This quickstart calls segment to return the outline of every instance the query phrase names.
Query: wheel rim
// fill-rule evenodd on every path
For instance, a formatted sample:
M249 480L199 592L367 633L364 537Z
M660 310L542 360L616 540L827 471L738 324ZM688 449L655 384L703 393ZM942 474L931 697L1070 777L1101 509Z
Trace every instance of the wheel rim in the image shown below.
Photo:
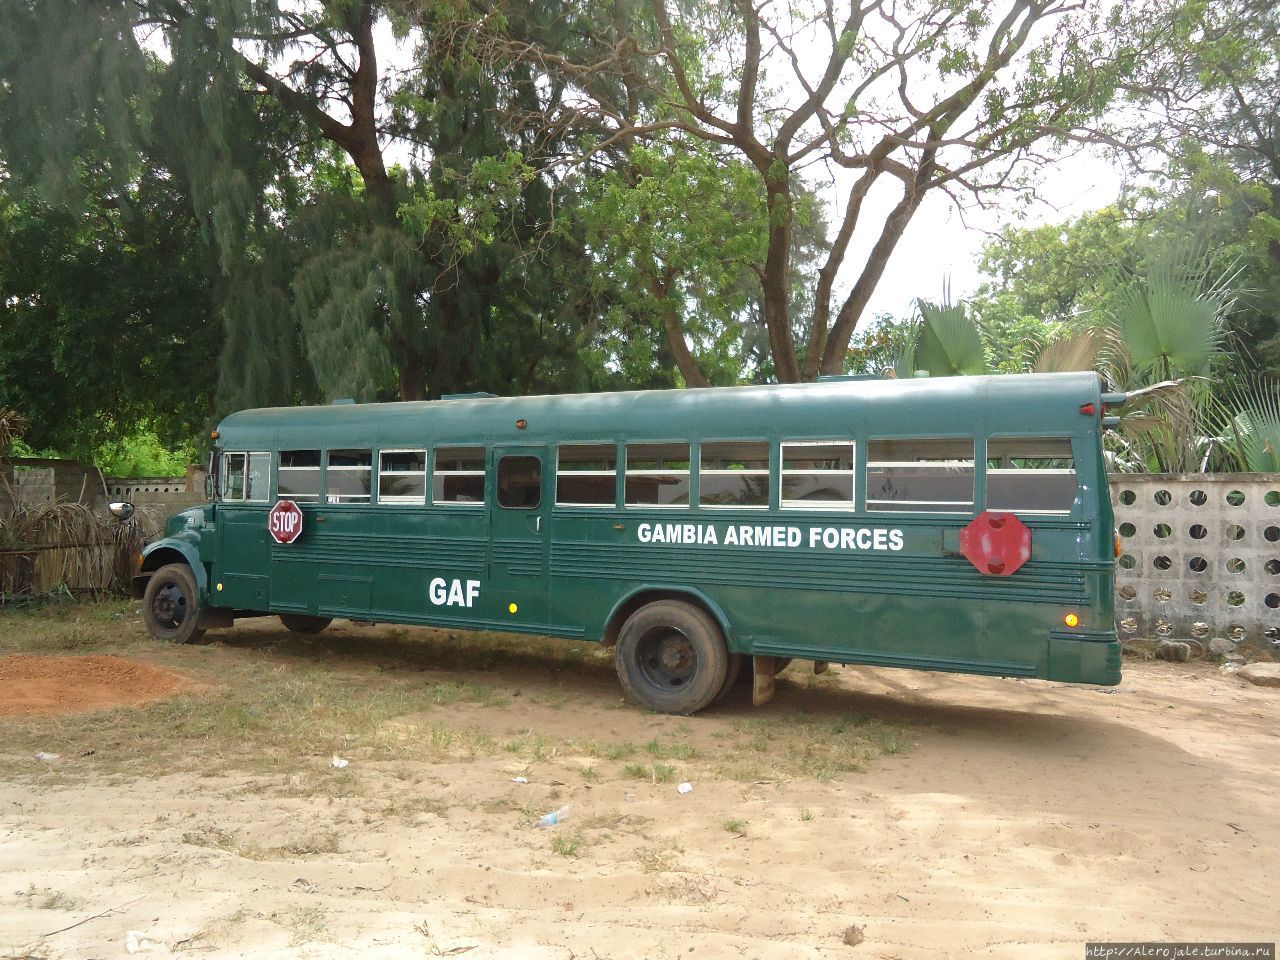
M636 657L640 675L647 684L661 691L681 690L693 678L698 666L696 652L688 637L676 628L664 626L650 631L640 638L636 648Z
M185 621L188 611L188 603L185 594L177 583L170 581L162 585L155 593L152 599L151 610L154 621L164 629L177 630Z

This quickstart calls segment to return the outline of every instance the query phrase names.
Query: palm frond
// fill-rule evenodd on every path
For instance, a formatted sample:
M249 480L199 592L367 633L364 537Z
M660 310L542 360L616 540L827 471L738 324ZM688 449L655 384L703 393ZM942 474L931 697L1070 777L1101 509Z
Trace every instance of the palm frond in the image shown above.
M1053 341L1039 353L1033 365L1033 372L1045 373L1050 372L1085 371L1094 370L1098 364L1100 352L1103 345L1103 338L1101 332L1091 329L1084 329L1072 335Z
M927 370L931 376L979 374L988 372L984 349L978 328L965 311L963 305L944 301L940 304L918 301L922 321L915 349L915 361L918 369Z

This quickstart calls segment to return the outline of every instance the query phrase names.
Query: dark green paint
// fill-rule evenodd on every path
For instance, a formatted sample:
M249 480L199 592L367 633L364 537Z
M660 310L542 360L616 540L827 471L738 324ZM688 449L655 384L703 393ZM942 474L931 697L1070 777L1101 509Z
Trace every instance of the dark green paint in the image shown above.
M680 593L700 602L720 621L732 651L822 660L1110 684L1121 676L1113 610L1113 525L1097 418L1079 413L1081 404L1101 402L1096 375L1070 374L827 382L799 385L251 410L231 415L219 426L219 447L231 451L357 447L390 449L479 444L489 448L485 505L303 504L305 531L294 545L276 545L267 534L267 504L209 504L170 520L167 539L198 555L207 572L202 602L243 611L286 612L600 639L609 634L614 614L639 594ZM776 482L770 509L555 507L556 443L767 438L776 475L781 440L853 438L857 443L858 507L864 504L866 441L878 437L1070 436L1081 492L1070 515L1021 517L1033 533L1033 558L1011 577L982 576L955 548L969 515L778 509ZM498 507L494 471L503 455L537 456L543 461L541 504L532 510ZM811 526L901 529L905 546L900 552L862 552L809 546ZM799 527L802 543L796 547L725 545L726 528L739 524ZM640 525L675 522L716 528L717 544L639 542ZM429 583L480 580L474 607L429 604ZM983 509L985 456L976 453L976 513ZM1063 626L1066 612L1080 615L1079 629Z

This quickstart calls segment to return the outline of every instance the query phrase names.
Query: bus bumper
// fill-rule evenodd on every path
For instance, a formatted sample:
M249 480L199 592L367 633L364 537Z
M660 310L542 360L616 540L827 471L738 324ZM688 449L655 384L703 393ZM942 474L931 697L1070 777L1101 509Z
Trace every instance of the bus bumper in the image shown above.
M1121 682L1121 645L1113 632L1084 633L1076 632L1069 634L1053 631L1049 637L1049 666L1047 679L1065 682L1085 683L1111 686Z

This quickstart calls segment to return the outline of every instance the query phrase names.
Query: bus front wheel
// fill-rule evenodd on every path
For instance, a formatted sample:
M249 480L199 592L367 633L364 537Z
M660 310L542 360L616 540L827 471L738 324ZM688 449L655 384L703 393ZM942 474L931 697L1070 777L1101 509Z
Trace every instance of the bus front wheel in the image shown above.
M665 600L646 604L628 618L619 635L615 657L616 669L624 690L634 699L655 711L688 716L714 701L724 686L730 665L729 654L719 627L711 617L699 608L684 602Z
M145 625L154 639L186 644L197 642L206 631L199 628L199 591L194 575L187 565L179 563L163 566L151 576L144 591L143 610Z
M293 614L281 614L280 619L283 626L293 633L312 634L320 632L327 628L332 622L332 617L323 617Z

